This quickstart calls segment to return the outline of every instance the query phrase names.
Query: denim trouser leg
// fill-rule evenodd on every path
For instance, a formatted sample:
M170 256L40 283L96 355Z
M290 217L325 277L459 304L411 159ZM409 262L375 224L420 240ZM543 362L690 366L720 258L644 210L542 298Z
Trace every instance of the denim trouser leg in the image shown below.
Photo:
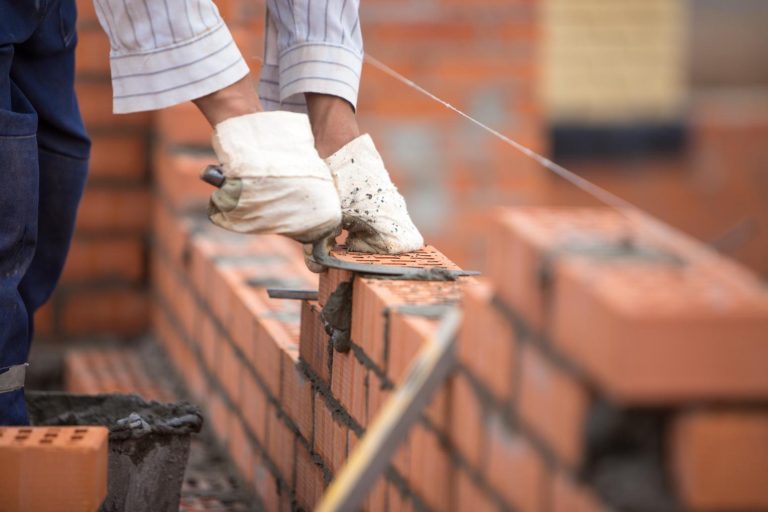
M60 276L73 233L77 208L85 182L90 143L85 133L74 92L75 0L56 0L40 3L0 0L0 12L5 13L0 25L0 169L10 177L5 183L0 179L0 369L26 362L33 331L33 314L50 296ZM22 389L0 395L0 424L21 424L27 421Z
M38 153L36 135L36 115L32 112L23 112L22 100L15 89L13 93L16 112L0 110L0 167L2 174L0 185L0 369L26 362L29 348L29 313L18 288L33 259L37 235L38 186ZM0 424L22 424L27 422L22 390L18 390L0 394Z

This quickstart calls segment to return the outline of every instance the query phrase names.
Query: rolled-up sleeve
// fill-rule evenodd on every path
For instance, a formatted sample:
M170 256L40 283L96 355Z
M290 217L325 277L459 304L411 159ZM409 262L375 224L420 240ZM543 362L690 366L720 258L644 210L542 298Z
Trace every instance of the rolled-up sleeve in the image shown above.
M113 109L116 114L159 109L201 97L221 89L243 78L250 71L212 0L93 0L100 23L110 38L111 49L110 55L113 95Z

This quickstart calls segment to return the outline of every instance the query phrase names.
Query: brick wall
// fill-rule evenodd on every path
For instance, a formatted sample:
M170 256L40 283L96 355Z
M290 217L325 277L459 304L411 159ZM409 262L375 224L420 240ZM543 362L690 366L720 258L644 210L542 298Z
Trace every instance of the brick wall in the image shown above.
M435 322L400 310L401 305L459 303L466 314L457 341L459 367L444 384L365 501L367 510L678 510L768 510L768 443L768 379L763 367L767 349L768 294L749 272L690 240L605 209L510 209L496 212L488 231L488 271L482 280L465 278L455 282L382 281L333 270L315 277L303 268L298 247L278 237L241 237L213 229L199 212L178 209L174 190L159 188L154 220L156 234L153 262L155 331L199 403L207 409L210 423L252 490L268 509L312 508L435 328ZM328 297L341 282L353 281L351 351L346 355L333 351L319 315ZM265 287L319 288L319 300L300 302L268 299ZM418 260L429 265L453 265L431 247ZM172 184L186 172L179 166L158 169ZM413 264L405 257L393 260L398 264Z

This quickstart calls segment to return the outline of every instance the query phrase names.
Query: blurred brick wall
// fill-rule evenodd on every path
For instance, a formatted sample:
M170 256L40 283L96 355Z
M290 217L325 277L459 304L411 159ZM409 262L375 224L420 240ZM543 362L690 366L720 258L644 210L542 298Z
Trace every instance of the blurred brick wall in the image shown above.
M417 2L382 0L363 2L361 14L367 52L419 84L481 121L538 151L546 151L537 87L539 76L538 56L541 33L539 22L539 2L530 0L426 0ZM476 263L483 251L482 240L475 235L477 226L483 222L477 215L492 205L536 203L546 183L546 176L528 160L506 145L439 104L397 81L369 64L363 70L359 115L362 128L371 132L397 184L407 199L409 210L429 241L458 261Z
M78 4L79 16L79 40L76 64L77 75L76 84L81 110L93 143L88 184L79 212L76 232L61 282L51 300L42 308L37 317L37 335L55 340L92 335L133 336L144 332L148 325L149 297L147 291L147 241L150 211L148 151L152 117L147 113L118 116L111 113L111 84L109 79L108 40L99 26L90 0L79 0Z
M714 246L723 253L749 266L764 278L768 278L768 158L768 146L764 143L768 135L768 90L740 91L724 90L717 92L701 92L693 97L688 117L689 141L686 148L678 154L665 157L609 160L590 159L560 162L589 180L602 186L670 224ZM564 181L550 177L544 204L559 205L595 205L594 200Z

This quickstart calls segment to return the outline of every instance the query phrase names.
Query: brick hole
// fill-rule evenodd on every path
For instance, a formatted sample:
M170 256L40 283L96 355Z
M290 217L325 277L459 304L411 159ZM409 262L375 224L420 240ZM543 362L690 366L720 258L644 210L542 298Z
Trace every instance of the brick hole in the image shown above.
M32 429L30 428L21 428L17 431L21 434L28 434L32 433Z
M75 434L83 434L87 432L89 430L86 428L76 428L74 431Z
M44 438L47 439L54 438L58 436L58 433L56 432L48 432L44 434Z
M83 435L79 435L75 434L70 439L70 441L78 441L83 439L84 437Z
M53 443L53 439L49 438L45 438L41 440L40 439L40 444L51 444Z
M28 439L29 435L27 434L17 434L14 439L14 440L19 441L23 441L27 439Z

